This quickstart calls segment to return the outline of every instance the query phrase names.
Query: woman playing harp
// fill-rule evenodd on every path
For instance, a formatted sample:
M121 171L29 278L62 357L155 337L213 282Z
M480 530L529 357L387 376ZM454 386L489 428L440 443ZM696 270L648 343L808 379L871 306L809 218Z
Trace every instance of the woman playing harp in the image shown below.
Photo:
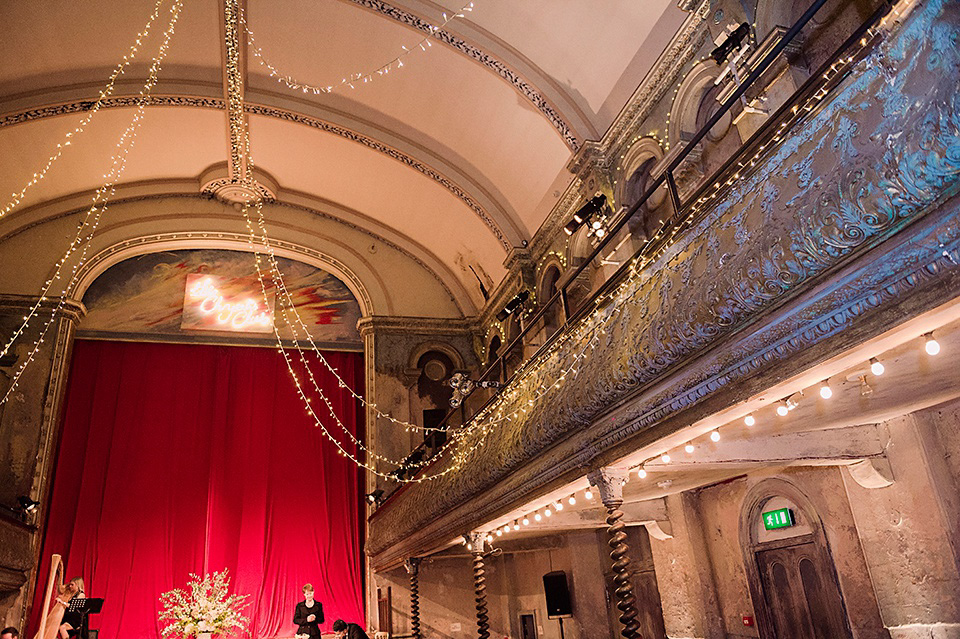
M71 601L75 598L84 596L84 584L82 578L78 577L73 578L67 584L63 585L63 565L59 555L54 555L51 567L51 573L44 602L47 612L34 639L65 639L69 639L70 632L75 629L70 622L64 623L64 615ZM49 603L55 588L57 596L52 603Z

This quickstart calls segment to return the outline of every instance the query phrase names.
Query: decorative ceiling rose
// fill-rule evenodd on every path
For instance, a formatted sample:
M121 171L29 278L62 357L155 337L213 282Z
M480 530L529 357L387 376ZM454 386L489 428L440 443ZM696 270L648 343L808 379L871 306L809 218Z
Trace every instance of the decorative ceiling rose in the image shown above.
M202 192L212 194L220 201L238 206L256 201L258 199L263 198L269 200L275 199L275 195L258 182L255 189L243 184L231 182L225 178L204 186Z
M199 180L201 193L212 195L222 202L238 206L255 201L260 198L270 201L275 200L279 188L275 180L265 172L255 169L253 173L255 188L248 184L243 184L230 178L226 163L218 163L205 170L200 176Z

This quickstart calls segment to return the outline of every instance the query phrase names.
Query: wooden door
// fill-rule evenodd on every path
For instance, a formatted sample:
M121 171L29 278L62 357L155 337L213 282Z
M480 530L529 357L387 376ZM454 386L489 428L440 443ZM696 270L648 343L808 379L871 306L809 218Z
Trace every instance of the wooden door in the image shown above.
M768 612L768 618L772 620L774 635L777 639L852 639L842 598L828 554L813 541L807 543L760 551L756 555L764 599Z
M385 595L381 588L377 588L378 618L378 631L388 633L392 636L393 632L392 621L392 591L391 587L387 587Z

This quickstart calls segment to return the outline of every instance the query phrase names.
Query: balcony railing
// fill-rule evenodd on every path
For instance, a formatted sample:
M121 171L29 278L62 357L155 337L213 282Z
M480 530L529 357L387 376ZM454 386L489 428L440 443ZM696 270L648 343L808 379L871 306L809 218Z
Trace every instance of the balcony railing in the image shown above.
M618 286L631 271L661 252L680 233L698 221L712 199L710 192L716 193L716 187L733 183L753 160L747 160L773 145L798 121L808 115L816 98L827 94L845 77L852 64L869 45L875 34L875 29L892 8L893 0L883 0L877 10L847 38L829 59L774 113L768 118L746 142L688 197L681 197L675 176L677 170L708 134L766 72L828 0L816 0L752 69L703 126L699 129L649 185L639 199L622 215L596 244L591 253L565 277L552 297L539 303L537 311L524 322L519 332L482 373L478 381L497 380L506 386L543 352L549 349L558 337L583 318L601 299ZM581 279L587 270L596 266L600 257L613 253L612 248L624 243L626 226L664 184L667 189L672 212L630 258L623 259L616 271L597 285L581 300L576 299L574 287L582 286ZM460 427L497 398L497 392L477 390L460 407L449 412L438 426L450 430ZM407 459L419 461L431 458L441 446L427 442L413 451ZM522 352L532 335L540 335L544 339L535 352L524 358ZM421 473L429 474L431 464L416 469ZM411 471L401 468L397 472L402 476Z

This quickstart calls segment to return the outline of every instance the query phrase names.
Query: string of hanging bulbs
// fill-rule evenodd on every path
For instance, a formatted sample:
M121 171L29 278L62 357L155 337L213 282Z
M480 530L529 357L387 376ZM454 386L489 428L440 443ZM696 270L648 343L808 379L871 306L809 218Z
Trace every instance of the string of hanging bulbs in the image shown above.
M75 138L81 135L90 123L100 111L104 103L115 91L116 82L134 60L139 52L144 40L148 38L153 24L159 16L165 0L157 0L145 26L137 33L135 40L109 77L105 86L100 91L96 100L85 115L73 129L64 134L63 141L57 144L56 149L20 190L11 193L10 199L0 210L0 218L9 213L18 206L28 191L34 186L43 180L53 165L61 158L67 147L72 146Z
M250 28L243 8L240 9L240 23L247 35L247 40L254 57L277 82L292 90L318 95L331 93L339 89L354 89L358 86L371 83L377 78L387 75L393 70L399 70L405 66L404 58L417 51L425 52L432 46L432 42L450 22L463 17L474 9L474 3L470 2L451 14L443 12L440 24L427 26L428 34L412 47L402 46L402 51L387 62L372 70L353 73L343 78L338 82L322 85L318 85L298 80L282 72L274 65L268 61L262 49L257 43L253 32Z
M33 319L38 315L43 304L50 300L50 292L55 283L63 280L64 268L76 253L76 259L71 269L69 279L58 295L56 304L52 304L50 313L41 326L37 337L14 372L9 386L0 400L0 405L6 403L15 391L27 367L33 362L58 314L66 306L67 294L74 286L85 262L90 242L96 231L127 165L127 161L142 123L149 98L159 78L159 73L168 51L183 4L183 0L174 0L170 10L170 19L163 33L158 53L153 58L148 71L148 76L135 101L136 106L133 117L118 140L109 169L103 176L105 181L96 191L90 205L78 226L77 232L64 254L55 265L53 275L45 282L37 299L0 351L0 358L9 353L15 343L29 328ZM146 28L139 33L133 51L138 50L155 17L152 13ZM162 5L162 0L158 0L155 14ZM119 72L114 72L113 81L119 76ZM124 59L128 65L130 53ZM58 156L63 151L58 145Z

